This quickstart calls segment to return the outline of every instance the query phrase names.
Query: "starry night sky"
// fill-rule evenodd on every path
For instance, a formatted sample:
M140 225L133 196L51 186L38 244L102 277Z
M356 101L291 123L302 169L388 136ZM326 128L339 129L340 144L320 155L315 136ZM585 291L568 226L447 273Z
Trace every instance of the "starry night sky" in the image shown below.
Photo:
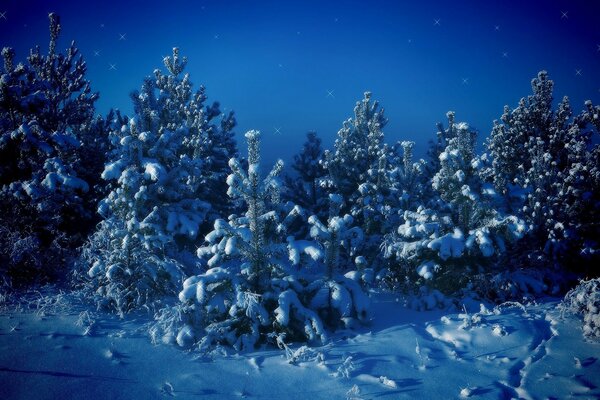
M58 48L63 50L74 38L88 64L88 78L101 96L96 109L104 114L113 106L130 115L132 108L128 93L140 87L143 78L162 65L162 57L171 54L171 48L177 45L188 59L187 69L195 85L205 84L210 101L219 100L224 110L236 110L239 136L250 128L262 130L267 161L280 157L288 159L301 148L307 130L316 130L326 147L331 147L342 121L353 115L354 104L369 89L384 107L390 121L385 130L388 143L408 139L417 141L417 155L422 156L428 140L435 137L435 122L445 120L445 111L456 110L458 121L466 121L479 130L481 140L489 134L493 120L499 118L506 103L515 108L520 97L530 94L530 80L544 68L555 82L555 99L568 95L576 112L582 109L586 98L600 104L600 0L488 1L324 1L118 1L45 1L0 0L0 45L15 47L19 61L25 59L29 48L39 43L47 52L49 11L61 16L62 30Z

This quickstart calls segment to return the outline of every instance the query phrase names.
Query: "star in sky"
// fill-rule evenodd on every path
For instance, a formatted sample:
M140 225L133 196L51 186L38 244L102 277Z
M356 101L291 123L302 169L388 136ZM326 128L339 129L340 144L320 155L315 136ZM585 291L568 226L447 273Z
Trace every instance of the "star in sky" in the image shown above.
M469 78L462 78L462 85L468 85L469 83Z
M504 51L503 53L502 51L502 57L504 58L508 58L508 52Z
M499 25L495 25L494 29L496 30L494 31L500 31L500 26Z
M274 134L278 135L282 133L281 131L281 127L277 128L279 127L274 127Z
M6 11L2 12L0 12L0 19L2 19L7 20L6 13Z
M119 33L119 40L121 40L125 41L126 39L126 33L124 34Z
M434 19L434 26L441 26L441 19Z
M117 70L116 65L117 64L109 64L109 70Z
M568 16L568 11L561 11L561 19L566 19L570 18Z
M580 69L576 69L576 76L582 76L582 70Z
M219 35L217 34L216 34L213 36L215 37L213 38L218 40L219 39Z
M327 90L327 96L325 97L328 97L335 98L334 94L334 90Z
M96 57L100 56L100 52L102 51L99 50L94 50L94 56Z

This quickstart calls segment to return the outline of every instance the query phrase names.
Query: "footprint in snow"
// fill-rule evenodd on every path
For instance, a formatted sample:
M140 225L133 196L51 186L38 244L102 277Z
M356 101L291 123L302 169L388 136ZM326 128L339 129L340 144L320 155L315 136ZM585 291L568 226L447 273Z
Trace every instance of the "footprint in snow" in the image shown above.
M125 359L130 358L126 354L118 351L114 349L109 349L105 350L104 355L107 359L112 360L113 363L122 365L125 364Z
M169 382L165 382L162 386L160 391L163 395L171 397L175 397L174 390L174 389L171 383Z
M251 366L258 371L261 369L262 364L264 361L264 357L260 356L256 357L249 358L248 361L250 365Z

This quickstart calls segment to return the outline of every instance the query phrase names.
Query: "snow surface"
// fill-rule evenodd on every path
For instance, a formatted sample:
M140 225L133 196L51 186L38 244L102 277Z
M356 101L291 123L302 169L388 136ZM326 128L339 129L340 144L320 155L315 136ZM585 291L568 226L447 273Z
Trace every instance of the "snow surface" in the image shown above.
M579 319L571 315L561 316L555 298L523 307L514 303L493 309L474 302L468 312L449 312L441 310L420 312L405 308L394 296L376 293L372 298L373 324L354 331L343 331L333 334L326 346L312 347L278 341L281 351L274 347L238 355L219 349L207 355L179 350L177 346L151 343L148 333L148 315L136 315L121 319L113 315L89 310L72 296L61 296L34 301L20 308L0 306L0 399L156 399L172 397L183 399L233 399L237 398L278 399L389 399L516 398L531 399L554 398L598 398L600 394L600 343L584 340Z

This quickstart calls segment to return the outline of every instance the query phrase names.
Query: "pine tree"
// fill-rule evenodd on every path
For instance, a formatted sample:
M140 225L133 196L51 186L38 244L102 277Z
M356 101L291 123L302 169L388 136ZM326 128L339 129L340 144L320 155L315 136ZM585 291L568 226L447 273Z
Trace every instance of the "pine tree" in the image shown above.
M326 325L335 328L343 322L347 328L353 325L355 321L367 321L369 316L369 300L363 290L374 282L373 269L367 267L367 262L363 256L358 255L360 250L364 247L364 232L358 227L353 225L353 218L349 215L339 216L339 212L342 206L342 197L333 193L330 197L330 205L329 216L325 224L320 221L316 215L311 216L308 221L311 226L310 234L321 250L319 259L323 265L325 271L321 275L311 278L305 290L310 300L310 308L316 310ZM359 271L352 271L355 264ZM351 271L345 274L340 273L347 270Z
M101 288L100 302L123 313L169 293L174 294L179 281L196 263L189 254L193 251L198 236L211 205L198 196L204 185L210 186L212 180L221 175L220 160L224 155L213 142L218 136L227 137L230 132L217 132L220 128L209 122L220 114L216 105L204 108L204 89L194 92L188 75L180 76L186 64L175 47L172 57L163 59L169 75L156 70L153 79L147 77L140 91L132 93L135 115L120 129L111 132L111 141L118 144L101 176L106 180L116 182L112 190L100 204L99 212L105 218L84 253L83 263L90 265L88 286L94 289ZM233 122L231 115L223 117L222 127L230 128ZM206 168L215 168L207 173ZM213 157L210 152L219 153Z
M187 279L179 296L182 304L169 312L159 316L158 326L181 345L187 346L196 343L206 350L217 344L228 344L239 350L252 349L256 344L275 339L278 344L287 339L321 342L327 339L326 327L337 327L342 320L349 327L355 319L365 321L368 316L368 300L361 285L369 273L363 258L357 257L363 272L347 276L340 275L337 263L342 261L340 245L348 252L343 261L353 256L362 239L362 230L351 226L353 218L347 215L342 218L333 211L326 227L314 215L309 220L314 241L297 240L292 235L283 240L293 219L302 216L297 206L287 215L278 208L280 183L278 177L284 165L279 161L263 179L259 173L259 132L251 131L246 134L248 142L248 171L244 171L237 158L230 161L232 173L227 180L230 197L241 199L247 206L243 216L230 215L229 220L215 220L214 230L207 235L205 245L198 250L198 254L205 262L208 269L204 273ZM333 196L334 210L338 210L341 205L341 196ZM176 335L172 333L173 327L179 325ZM179 324L171 323L175 318Z
M399 222L399 218L405 210L414 210L420 205L432 203L435 196L430 181L432 175L428 177L427 164L423 158L415 162L413 158L414 141L401 141L388 148L387 153L388 165L387 178L390 193L388 197L388 202L392 210L386 216L386 224L389 226L397 226ZM387 227L386 233L390 231Z
M285 190L282 194L284 198L304 208L310 215L315 214L321 215L326 212L327 208L324 203L325 193L321 185L322 178L326 175L326 170L322 167L323 151L321 147L321 140L315 132L308 132L306 141L303 146L302 152L294 156L294 162L292 166L298 177L285 176Z
M15 64L15 51L10 48L3 48L4 68L0 82L0 195L1 230L7 238L0 247L2 275L16 283L54 279L65 275L66 266L74 255L75 248L81 244L94 222L94 198L88 190L92 183L81 179L86 168L83 161L85 150L82 145L94 112L94 103L99 95L91 92L89 82L85 79L86 65L73 41L64 54L55 51L61 27L59 17L52 12L49 16L50 24L50 41L48 55L42 54L38 46L31 51L26 64Z
M379 257L379 248L383 236L389 228L387 222L393 220L393 202L390 198L390 187L389 172L393 167L388 162L387 148L384 144L383 128L387 122L383 109L379 109L378 102L371 102L371 92L366 92L363 100L357 103L354 111L355 117L344 122L343 126L338 133L333 152L326 151L324 165L329 175L323 180L328 191L342 196L345 205L342 211L351 215L364 232L368 240L365 244L364 255L371 264Z
M476 132L464 123L454 123L454 112L448 112L449 126L446 130L439 124L439 136L447 146L439 155L439 169L430 182L440 201L430 203L434 206L429 209L422 206L404 212L403 221L396 233L386 237L385 255L396 259L400 268L396 271L406 273L409 280L429 283L447 293L451 293L466 286L473 274L492 271L495 260L515 241L521 238L525 230L524 223L515 216L505 215L495 208L493 194L480 177L481 160L475 155Z
M377 171L384 137L382 130L387 122L383 109L379 110L378 101L371 103L371 92L366 92L362 101L357 103L354 110L355 117L344 122L343 126L338 133L338 137L335 142L335 150L332 154L329 150L325 155L326 160L325 164L332 184L347 202L358 189L359 185L367 181L370 169Z
M280 183L278 178L284 166L280 159L266 177L260 178L260 134L256 131L250 131L245 134L248 142L248 170L244 171L239 160L232 158L229 163L232 173L227 177L228 195L245 203L247 210L243 216L230 215L229 221L219 219L215 221L214 230L206 236L206 245L198 249L198 255L205 260L208 270L204 273L187 279L179 296L182 302L187 305L184 324L177 334L177 341L181 346L198 341L201 349L207 349L218 343L227 344L239 350L252 348L260 342L264 342L273 330L275 307L281 306L294 307L298 318L305 319L306 334L313 340L325 333L316 314L304 307L293 293L294 289L301 290L301 285L291 275L289 258L287 252L287 242L280 240L285 234L285 221L276 210L279 200ZM290 324L289 314L280 311L277 320L281 326Z
M598 145L593 143L592 135L599 130L598 106L594 107L591 102L586 102L586 110L574 117L568 98L564 97L555 111L552 107L553 82L543 70L532 82L533 94L520 100L518 107L512 110L506 105L500 122L496 122L487 146L492 162L490 175L498 192L504 194L510 207L527 221L530 235L521 250L524 262L530 265L542 265L547 259L562 264L566 263L579 270L581 257L598 253L598 229L592 221L597 213L595 204L598 200L597 172L598 168Z

